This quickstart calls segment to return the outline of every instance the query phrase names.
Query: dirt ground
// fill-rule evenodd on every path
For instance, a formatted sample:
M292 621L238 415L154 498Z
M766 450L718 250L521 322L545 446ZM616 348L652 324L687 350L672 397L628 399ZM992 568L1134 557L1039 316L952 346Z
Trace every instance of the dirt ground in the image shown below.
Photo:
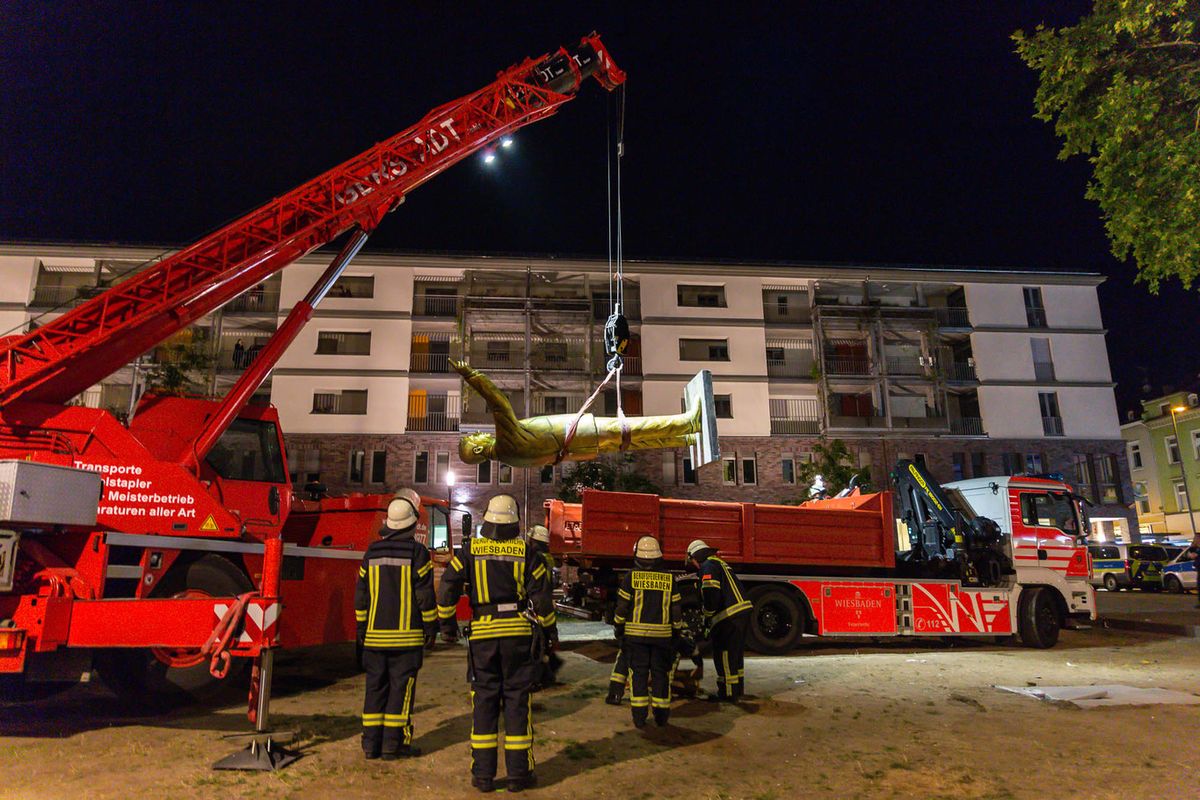
M1079 710L996 691L993 685L1122 683L1196 691L1200 641L1095 630L1065 632L1057 648L1042 652L1011 645L892 643L880 646L826 642L793 657L751 658L745 670L752 699L739 709L690 700L675 703L671 728L635 731L627 707L613 708L602 703L613 650L609 644L590 644L566 655L562 686L539 695L535 707L539 785L528 797L634 798L1083 798L1194 797L1199 707L1157 706ZM243 706L189 710L158 717L133 716L99 687L81 687L59 697L0 710L0 798L351 798L387 796L470 797L467 744L470 723L462 649L446 647L428 656L417 687L416 742L426 753L416 760L388 763L363 761L358 741L362 678L348 669L352 657L345 649L285 657L278 666L275 726L296 730L303 759L278 774L212 772L208 765L237 747L222 735L246 730Z

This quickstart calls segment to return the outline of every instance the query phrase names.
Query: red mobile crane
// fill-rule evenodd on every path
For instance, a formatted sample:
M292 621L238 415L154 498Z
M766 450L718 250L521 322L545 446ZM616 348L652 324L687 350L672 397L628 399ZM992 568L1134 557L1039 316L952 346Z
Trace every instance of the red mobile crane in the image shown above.
M358 560L389 497L361 496L312 502L292 497L275 408L246 404L373 230L415 188L509 133L552 115L592 76L611 91L626 79L595 33L578 44L509 68L483 89L432 110L421 121L28 333L0 339L0 460L0 497L0 584L0 673L78 678L88 653L97 652L101 674L124 687L147 693L209 677L227 675L231 657L254 658L250 717L264 728L273 648L353 640L352 585ZM347 233L343 248L225 397L219 400L146 397L127 428L106 411L67 405L71 398L297 259Z

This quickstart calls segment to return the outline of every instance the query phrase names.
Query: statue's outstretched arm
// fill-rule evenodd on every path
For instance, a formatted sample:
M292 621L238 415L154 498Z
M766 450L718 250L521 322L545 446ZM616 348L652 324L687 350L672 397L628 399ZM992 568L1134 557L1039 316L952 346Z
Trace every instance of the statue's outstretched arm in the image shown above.
M502 432L509 437L520 436L521 432L520 424L507 397L486 375L470 366L467 362L450 359L450 364L463 378L474 389L484 398L494 418L498 435Z

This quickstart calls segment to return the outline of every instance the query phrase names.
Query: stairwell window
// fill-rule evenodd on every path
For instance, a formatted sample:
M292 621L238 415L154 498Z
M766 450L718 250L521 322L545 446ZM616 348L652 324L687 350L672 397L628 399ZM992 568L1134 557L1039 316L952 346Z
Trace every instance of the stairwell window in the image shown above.
M741 458L741 471L742 483L745 485L756 485L757 481L756 457Z
M1181 463L1181 454L1176 436L1172 435L1165 437L1164 441L1167 457L1168 464L1174 465Z
M736 485L737 481L737 462L735 458L725 458L722 461L723 484L728 485Z
M513 482L513 469L509 464L499 463L498 468L498 481L500 485L511 485Z
M492 461L483 461L477 465L476 483L482 485L490 485L492 478Z
M415 454L414 463L413 482L423 484L428 483L429 463L429 455L428 451L419 451Z
M679 343L679 360L684 361L730 361L727 339L684 339L680 338Z
M547 485L553 484L554 480L554 469L553 465L545 465L541 468L540 475L540 484Z
M1041 287L1024 287L1023 291L1028 327L1033 328L1047 328L1047 321Z
M794 485L796 481L795 470L795 460L791 454L783 454L781 460L782 482L789 485Z
M387 454L386 450L375 450L371 452L370 469L370 483L375 484L382 484L386 483L386 474Z
M682 483L685 485L694 485L698 484L697 475L690 457L685 456L682 461Z

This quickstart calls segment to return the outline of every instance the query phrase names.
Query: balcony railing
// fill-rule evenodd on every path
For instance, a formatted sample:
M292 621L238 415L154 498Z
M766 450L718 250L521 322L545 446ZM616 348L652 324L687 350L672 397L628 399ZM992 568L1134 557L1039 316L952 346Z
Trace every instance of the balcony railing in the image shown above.
M781 305L777 302L763 301L763 313L765 324L782 324L805 325L810 324L812 320L811 309L807 302L807 297L798 298L798 302Z
M456 317L459 312L460 302L458 296L440 295L425 295L415 298L413 311L415 316L428 317Z
M828 374L833 375L870 375L872 371L872 364L870 358L858 357L825 356L825 368Z
M450 354L446 353L414 352L410 355L410 372L417 373L447 373L452 371L449 362L451 358Z
M971 328L968 309L955 307L934 309L936 319L940 328Z
M946 429L948 425L947 417L934 415L928 416L909 416L892 416L892 429Z
M809 379L813 377L813 364L811 353L807 353L807 358L802 361L767 361L767 367L768 377L774 377L796 379Z
M820 410L817 400L797 399L770 399L769 404L771 433L797 435L820 433Z
M273 313L278 311L279 307L280 293L277 287L254 287L226 304L223 308L224 313Z
M860 416L832 415L830 418L830 427L835 429L854 428L887 428L887 419L882 416Z
M1064 434L1062 417L1052 416L1050 417L1042 417L1043 431L1046 436L1063 436Z
M46 306L53 307L66 304L75 304L91 297L106 289L95 287L91 285L62 285L58 286L41 286L35 287L33 298L31 302L31 306Z
M904 375L919 376L925 374L926 368L920 357L897 356L890 356L886 358L887 370L890 375Z
M984 435L982 419L973 417L952 417L950 420L950 430L952 434L961 435L980 436Z
M406 430L412 432L458 431L461 417L461 395L429 394L420 392L409 394L409 404Z
M974 364L963 362L950 362L945 365L946 379L952 382L968 382L977 380L977 376Z

